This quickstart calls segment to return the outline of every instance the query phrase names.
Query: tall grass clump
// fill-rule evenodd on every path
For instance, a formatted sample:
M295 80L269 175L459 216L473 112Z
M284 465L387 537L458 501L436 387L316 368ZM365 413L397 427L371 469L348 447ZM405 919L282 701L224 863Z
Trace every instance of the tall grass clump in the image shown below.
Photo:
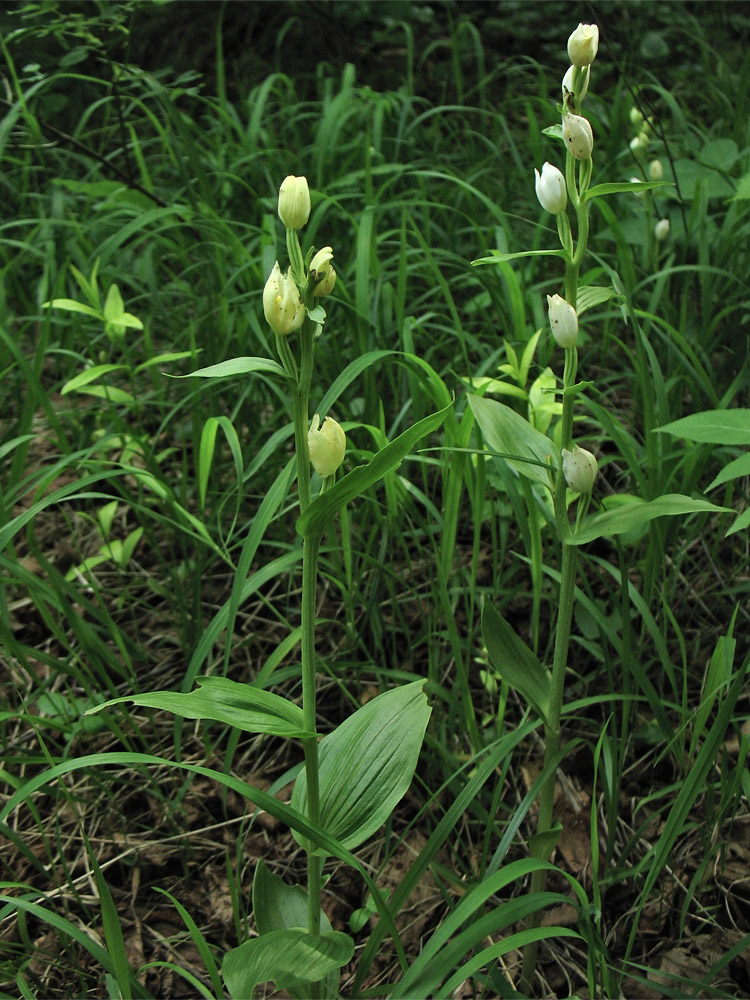
M750 139L744 114L750 61L738 44L748 17L730 4L708 24L696 5L600 5L575 29L568 5L315 5L21 5L0 15L4 66L2 102L0 581L3 883L0 887L0 990L4 996L454 997L750 995L745 887L748 820L748 402L747 269Z

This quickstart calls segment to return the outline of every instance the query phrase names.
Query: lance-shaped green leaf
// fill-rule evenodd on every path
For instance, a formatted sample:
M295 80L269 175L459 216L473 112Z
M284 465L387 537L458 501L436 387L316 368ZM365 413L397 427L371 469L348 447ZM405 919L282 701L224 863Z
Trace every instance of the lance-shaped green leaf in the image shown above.
M583 200L585 201L598 197L621 193L635 193L640 194L656 188L674 185L670 182L661 180L661 181L608 182L597 185L587 190L583 196Z
M320 533L333 515L347 503L361 495L369 488L389 473L397 469L419 440L439 427L451 409L449 405L417 422L380 450L368 463L353 470L320 495L315 498L297 522L297 531L304 537L310 537Z
M503 456L515 471L550 488L550 458L554 469L559 466L559 454L555 445L550 439L530 425L528 421L509 407L495 400L469 395L469 403L486 442L491 450Z
M569 256L564 249L552 249L550 250L544 250L522 251L510 253L505 253L498 251L492 251L489 256L472 260L472 266L476 266L488 264L495 264L520 258L544 256L555 256L565 258Z
M734 408L729 410L714 410L701 412L682 418L656 429L659 433L664 433L702 443L713 443L725 445L750 445L750 408Z
M319 749L320 826L349 849L355 848L380 828L408 789L415 770L426 727L431 713L423 687L425 682L421 680L381 694L359 709L321 741ZM303 770L295 783L291 801L291 806L306 815L307 809L306 775Z
M140 695L131 695L111 700L86 713L93 714L117 703L128 702L138 706L163 710L188 719L206 719L221 722L250 733L264 733L293 738L310 738L316 735L304 729L302 709L278 695L247 684L238 683L223 677L203 676L196 678L198 688L188 693L161 691Z
M601 537L613 536L631 531L658 517L665 516L685 515L697 513L717 513L732 512L730 508L717 506L708 502L677 494L667 494L663 496L647 502L634 497L631 502L607 511L590 516L584 519L579 530L566 539L566 544L578 545L587 543Z
M256 985L273 980L279 989L291 990L306 983L317 983L326 978L329 973L340 968L351 960L355 945L351 937L341 932L329 932L312 936L302 928L276 930L244 942L225 956L221 971L226 985L233 1000L250 1000Z
M548 717L551 699L551 680L549 672L545 669L531 649L521 640L499 612L489 602L485 602L482 612L482 635L491 663L502 679L515 689L546 723Z
M170 375L174 378L224 378L253 373L263 373L281 376L286 379L290 378L281 365L271 359L259 357L238 357L197 370L186 375Z

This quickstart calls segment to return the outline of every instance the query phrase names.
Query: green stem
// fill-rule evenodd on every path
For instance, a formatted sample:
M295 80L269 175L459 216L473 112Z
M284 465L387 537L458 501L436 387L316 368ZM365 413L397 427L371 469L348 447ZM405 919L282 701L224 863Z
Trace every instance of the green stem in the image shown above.
M303 548L302 616L301 635L303 709L304 729L309 732L316 732L316 680L315 657L315 626L317 570L320 536L316 534L306 539ZM308 819L314 825L320 822L320 804L317 736L302 740L305 759ZM320 933L320 900L322 884L322 859L310 850L307 857L308 887L308 932L316 935Z
M561 574L551 681L551 702L545 726L545 752L543 768L547 767L558 753L560 742L560 729L574 600L578 558L577 546L565 544L571 530L567 506L567 485L560 463L555 480L554 507L561 552ZM565 299L575 307L577 300L578 277L588 237L588 216L585 202L579 196L575 181L575 160L568 153L566 165L566 179L570 198L577 215L578 241L570 262L566 263L565 284ZM552 828L556 775L553 769L540 792L536 831L531 850L532 856L547 861L551 855L547 834ZM577 349L573 347L565 350L563 381L562 449L571 450L572 441L576 374L577 370ZM536 965L538 942L530 942L523 950L521 990L530 993ZM530 891L532 895L545 891L547 870L539 870L532 873ZM526 925L529 929L538 927L541 919L541 910L529 917Z

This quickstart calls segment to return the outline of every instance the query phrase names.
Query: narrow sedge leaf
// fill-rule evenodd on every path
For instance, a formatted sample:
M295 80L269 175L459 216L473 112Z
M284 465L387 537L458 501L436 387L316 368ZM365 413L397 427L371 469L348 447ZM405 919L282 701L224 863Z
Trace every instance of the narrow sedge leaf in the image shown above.
M508 253L503 253L499 251L493 252L491 256L476 259L471 262L473 266L477 266L487 264L495 264L520 258L540 256L555 256L564 258L568 256L567 252L562 249L557 250L539 250Z
M554 468L559 466L559 454L553 442L512 409L495 400L469 395L469 403L486 442L490 449L505 456L508 463L516 472L549 488L550 484L550 459Z
M124 370L127 366L120 364L103 364L89 368L70 379L61 389L61 395L65 395L70 392L75 391L98 379L102 376L116 370Z
M316 983L323 979L332 971L339 969L351 960L354 950L354 943L351 937L341 932L330 932L319 935L309 935L303 928L274 931L246 941L238 947L228 952L223 962L221 972L231 997L238 1000L252 997L255 986L273 980L279 989L290 989L305 983Z
M259 357L238 357L205 368L199 369L186 375L169 375L173 378L191 378L195 377L208 378L223 378L259 372L280 376L286 379L290 378L281 365L271 359Z
M659 433L666 433L696 442L703 443L750 445L750 408L734 408L729 410L715 410L698 413L682 418L656 429Z
M259 935L265 935L275 931L295 928L306 927L308 916L308 896L306 890L298 885L289 885L279 876L272 874L262 858L256 866L252 885L253 914ZM323 933L331 932L332 928L328 918L321 907L321 929Z
M451 408L451 404L419 421L381 449L370 462L353 470L323 493L317 496L297 521L296 530L305 538L320 534L333 515L346 504L359 496L389 473L397 469L421 438L434 431L443 423Z
M173 362L193 355L194 351L178 351L164 353L151 358L137 366L134 371L138 373L151 367Z
M707 488L705 492L709 492L718 486L733 479L746 476L750 476L750 452L729 462L717 475Z
M668 494L648 502L639 500L586 518L578 531L566 539L566 544L582 545L601 537L618 535L641 527L646 522L662 516L672 516L711 512L716 513L732 512L730 508L722 507L700 500L677 494Z
M102 320L104 317L101 311L85 304L80 303L75 300L64 298L59 298L43 303L43 307L58 309L65 311L75 312Z
M108 701L86 714L92 714L117 703L130 702L134 705L167 711L186 719L206 719L220 722L251 733L264 733L293 738L311 738L316 735L304 730L302 709L278 695L247 684L238 683L222 677L205 676L196 678L198 689L188 693L161 691L148 694L126 696Z
M111 403L133 403L135 400L131 393L116 386L100 385L89 385L76 391L106 400Z
M482 612L482 636L492 664L503 680L516 690L543 720L547 721L551 700L551 677L531 649L520 639L512 628L490 602L485 602Z
M320 826L348 849L355 848L380 828L408 789L413 776L431 710L423 690L425 681L421 680L381 694L359 709L321 741L319 750ZM293 808L304 814L307 810L306 774L302 770L294 786L291 802Z
M640 193L660 187L673 186L671 182L660 180L662 181L614 182L602 183L588 189L582 196L584 201L590 200L597 197L607 196L612 194L625 193Z

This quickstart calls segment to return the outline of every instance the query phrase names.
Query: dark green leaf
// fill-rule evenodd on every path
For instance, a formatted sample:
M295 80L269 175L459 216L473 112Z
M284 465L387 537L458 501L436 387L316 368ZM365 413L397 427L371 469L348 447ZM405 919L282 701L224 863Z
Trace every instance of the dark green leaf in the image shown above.
M487 601L484 605L482 613L482 636L493 666L503 679L522 696L529 705L546 721L548 717L551 698L551 683L550 676L531 649L521 640L499 612Z

